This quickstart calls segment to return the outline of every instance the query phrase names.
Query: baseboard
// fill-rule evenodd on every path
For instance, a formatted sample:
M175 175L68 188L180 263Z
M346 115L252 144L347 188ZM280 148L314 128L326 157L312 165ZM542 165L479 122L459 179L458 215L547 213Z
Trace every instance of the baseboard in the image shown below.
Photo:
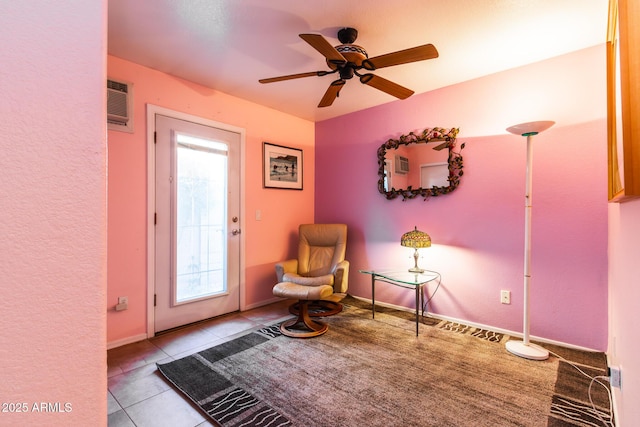
M147 339L153 335L141 334L113 341L107 343L107 350L115 348ZM241 311L247 311L252 309L257 308L277 302L282 301L282 298L275 297L268 300L246 306Z
M473 327L507 335L518 338L523 338L523 333L495 327L488 325L472 322L462 319L431 313L425 313L425 316L456 323L459 323ZM565 347L583 351L599 351L589 348L575 345L554 340L547 339L531 335L530 339L543 343ZM415 313L415 309L382 302L376 301L376 306L380 306L408 312ZM354 298L371 303L371 300L366 298L356 296L349 294Z
M109 350L125 345L145 340L148 338L146 334L141 334L137 335L113 341L107 343L107 350Z
M282 301L284 299L277 297L273 297L273 298L256 303L249 305L244 306L241 311L246 311L257 308L274 303Z
M617 393L613 388L611 393L612 399L612 408L614 423L615 423L614 427L620 427L619 422L619 415L618 406L619 390Z

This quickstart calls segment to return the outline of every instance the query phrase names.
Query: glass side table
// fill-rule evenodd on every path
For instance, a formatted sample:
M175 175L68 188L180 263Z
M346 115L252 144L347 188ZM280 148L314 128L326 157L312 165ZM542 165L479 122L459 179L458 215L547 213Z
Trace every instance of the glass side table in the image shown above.
M424 316L424 286L430 282L436 280L440 281L440 274L434 271L426 270L422 273L415 273L404 270L359 270L360 273L371 275L372 301L372 318L375 318L375 285L376 281L386 282L404 288L415 289L416 307L416 336L418 336L419 330L419 312L421 306L422 308L422 316Z

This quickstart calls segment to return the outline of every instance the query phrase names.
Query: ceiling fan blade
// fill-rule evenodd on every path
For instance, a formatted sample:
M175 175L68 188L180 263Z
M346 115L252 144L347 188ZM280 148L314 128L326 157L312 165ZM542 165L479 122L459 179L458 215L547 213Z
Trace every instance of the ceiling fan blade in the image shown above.
M301 78L315 76L322 76L328 74L328 72L322 71L315 72L309 72L289 75L277 77L262 79L259 80L260 83L269 83L281 81L286 80Z
M439 55L434 45L430 44L424 45L378 56L364 60L362 63L363 68L369 70L373 70L391 66L414 62L430 59L437 58Z
M343 55L336 50L322 35L316 34L300 34L299 36L325 57L329 61L335 63L343 63L347 62Z
M360 77L360 81L364 84L371 86L377 89L387 93L400 99L405 99L412 95L414 91L399 85L391 81L376 75L370 74L365 74Z
M337 80L332 82L325 93L323 97L317 107L326 107L331 105L339 94L340 91L345 84L345 80Z

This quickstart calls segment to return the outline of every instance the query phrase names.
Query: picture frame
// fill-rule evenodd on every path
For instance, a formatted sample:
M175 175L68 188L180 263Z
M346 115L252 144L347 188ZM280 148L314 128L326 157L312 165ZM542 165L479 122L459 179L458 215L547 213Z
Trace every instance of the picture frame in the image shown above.
M640 197L640 121L635 119L640 113L640 86L638 72L638 64L640 64L640 55L635 47L640 40L640 32L637 27L640 23L638 5L627 0L609 0L609 9L606 52L607 70L607 138L608 174L608 202L621 202Z
M263 142L263 187L267 188L303 190L303 150L265 142Z

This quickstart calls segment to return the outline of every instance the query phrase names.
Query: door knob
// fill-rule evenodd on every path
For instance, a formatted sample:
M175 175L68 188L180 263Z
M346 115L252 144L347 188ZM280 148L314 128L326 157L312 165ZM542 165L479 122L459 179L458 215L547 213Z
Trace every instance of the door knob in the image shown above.
M231 231L232 235L236 235L240 234L240 230L238 229L234 229Z

